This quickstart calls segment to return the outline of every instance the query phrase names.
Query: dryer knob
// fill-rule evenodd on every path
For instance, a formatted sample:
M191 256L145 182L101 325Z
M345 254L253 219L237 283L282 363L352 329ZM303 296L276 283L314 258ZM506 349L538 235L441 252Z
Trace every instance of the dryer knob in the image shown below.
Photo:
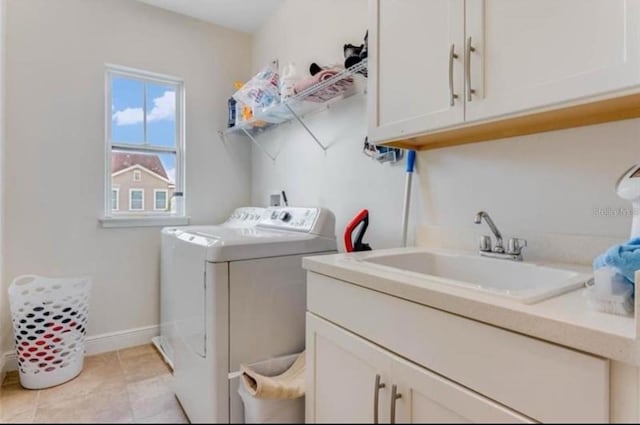
M285 211L284 211L280 214L279 218L284 222L288 222L291 218L291 214L289 212Z

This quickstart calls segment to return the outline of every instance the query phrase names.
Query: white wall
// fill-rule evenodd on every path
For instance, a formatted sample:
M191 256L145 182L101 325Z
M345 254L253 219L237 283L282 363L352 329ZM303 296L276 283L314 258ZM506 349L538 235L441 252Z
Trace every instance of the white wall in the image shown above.
M366 240L375 248L398 246L400 241L402 202L405 181L404 162L393 166L389 164L381 165L361 153L366 130L366 97L359 96L348 99L327 112L314 116L308 123L323 143L331 145L325 154L297 124L285 125L274 131L260 136L260 141L271 153L281 151L276 161L272 161L257 148L253 148L252 196L254 204L266 205L270 194L285 189L291 205L318 205L330 208L336 214L337 224L336 231L340 238L348 220L362 208L368 208L372 214ZM301 73L308 76L308 66L315 61L322 65L344 62L342 49L345 43L361 44L367 27L367 0L286 0L253 36L253 68L254 72L276 57L282 66L291 61L295 62Z
M0 241L2 240L4 225L4 208L3 198L4 182L3 178L4 162L5 136L6 134L5 127L5 69L6 25L5 14L6 0L0 0ZM6 295L2 285L0 282L0 379L3 379L4 357L2 354L10 345L10 339L2 331L4 327L4 323L7 318L2 312L4 308ZM4 265L4 257L2 252L0 252L0 275L1 277Z
M235 207L250 202L250 152L246 144L224 145L215 133L226 124L226 100L234 92L233 81L247 78L250 65L250 40L249 36L129 0L8 0L7 121L5 219L7 224L3 241L5 260L4 289L15 276L26 273L60 276L90 275L95 278L88 334L93 335L159 324L159 228L101 229L97 221L103 209L104 129L104 64L111 63L182 77L186 87L186 178L187 210L194 224L221 220Z
M620 175L632 165L640 161L640 119L630 120L520 137L418 153L418 164L425 209L426 226L421 229L422 243L458 248L477 249L477 236L490 233L486 225L478 226L473 224L475 213L482 209L489 212L505 237L516 236L527 238L530 246L525 249L525 257L531 259L539 258L590 264L593 257L611 245L629 238L631 216L606 216L595 214L594 209L625 209L631 206L615 195L615 184Z
M418 155L416 187L410 233L417 231L417 244L477 250L477 236L489 233L485 225L473 225L474 214L481 209L489 211L505 235L528 238L530 245L524 253L528 259L547 259L588 264L592 258L607 247L628 237L630 217L595 216L593 208L624 208L629 206L615 195L614 184L621 173L639 159L640 119L424 152ZM332 144L325 155L297 125L288 125L260 138L264 146L273 152L282 151L276 161L271 161L257 149L253 149L252 196L254 203L266 204L269 194L285 189L291 202L298 204L319 204L333 209L337 216L337 233L341 235L345 222L362 207L368 207L373 215L369 238L376 249L399 245L400 219L404 173L403 166L378 165L359 153L366 131L364 98L353 99L310 121L322 140ZM294 60L305 72L310 62L329 63L342 61L342 43L359 44L367 25L366 0L323 1L321 8L314 0L287 0L253 37L253 71L257 70L271 59L278 58L281 65Z

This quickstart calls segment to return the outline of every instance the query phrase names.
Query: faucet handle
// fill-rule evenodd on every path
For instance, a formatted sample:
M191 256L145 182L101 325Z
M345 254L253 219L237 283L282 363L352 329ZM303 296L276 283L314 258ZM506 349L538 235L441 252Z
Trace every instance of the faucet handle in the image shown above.
M492 241L490 236L485 235L480 237L479 242L479 250L482 252L491 252L492 250Z
M515 238L510 238L508 242L508 251L506 251L510 254L520 254L523 248L527 246L527 242L525 239Z

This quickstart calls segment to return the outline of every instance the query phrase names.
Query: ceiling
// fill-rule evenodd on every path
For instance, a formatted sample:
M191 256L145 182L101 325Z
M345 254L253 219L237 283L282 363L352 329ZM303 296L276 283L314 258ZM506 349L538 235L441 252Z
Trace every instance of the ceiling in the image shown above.
M258 29L261 24L280 4L283 0L138 0L145 3L226 27L244 32L251 33Z

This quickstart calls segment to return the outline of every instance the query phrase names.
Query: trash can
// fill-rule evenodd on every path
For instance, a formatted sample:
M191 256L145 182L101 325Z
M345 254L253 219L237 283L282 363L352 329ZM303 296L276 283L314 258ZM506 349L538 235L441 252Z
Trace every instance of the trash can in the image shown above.
M85 351L85 340L91 285L90 277L56 279L30 275L24 275L15 279L8 289L20 381L22 386L29 389L39 389L58 385L74 378L82 371Z
M257 396L252 395L246 384L246 382L241 376L241 381L238 388L238 392L243 402L245 423L304 423L305 417L305 399L304 395L294 398L261 398L259 393ZM285 376L284 374L295 366L299 371L302 366L302 380L304 373L304 353L275 358L251 364L242 369L248 369L266 377L273 377L275 381L280 376ZM301 357L301 363L297 360Z

